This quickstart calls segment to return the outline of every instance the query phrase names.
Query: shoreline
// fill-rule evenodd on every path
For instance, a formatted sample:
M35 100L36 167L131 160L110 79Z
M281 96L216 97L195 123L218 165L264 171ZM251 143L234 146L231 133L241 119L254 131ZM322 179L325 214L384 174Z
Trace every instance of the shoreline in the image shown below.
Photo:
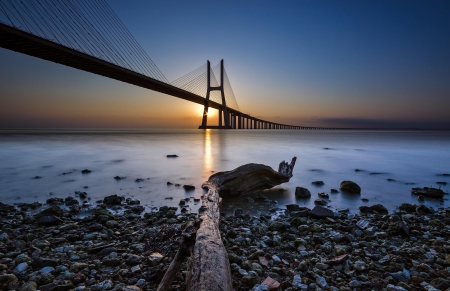
M221 236L228 253L232 272L234 290L269 290L267 284L274 290L394 290L448 290L450 284L450 207L435 209L405 203L399 206L399 211L389 212L379 206L363 208L365 212L357 214L337 212L318 206L312 210L295 204L288 205L285 213L275 217L269 212L258 215L251 215L238 207L232 213L222 213L220 223ZM54 199L48 209L36 203L28 205L39 210L35 215L29 215L14 206L0 204L1 225L0 242L0 290L116 290L155 290L178 249L181 232L188 221L197 218L197 213L182 212L178 214L179 207L160 207L158 211L141 214L144 210L137 200L112 195L104 198L102 204L80 217L60 207L64 204L75 205L74 198ZM172 290L184 290L185 262L172 285ZM258 194L251 199L267 199L262 195ZM113 214L110 210L116 211L120 208L124 212Z

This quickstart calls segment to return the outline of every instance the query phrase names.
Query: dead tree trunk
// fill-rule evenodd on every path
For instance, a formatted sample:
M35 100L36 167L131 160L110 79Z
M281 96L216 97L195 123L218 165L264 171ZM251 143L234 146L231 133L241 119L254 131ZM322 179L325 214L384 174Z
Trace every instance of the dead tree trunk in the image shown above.
M232 291L232 282L229 262L227 253L222 241L218 225L220 217L219 206L220 195L240 195L253 193L253 192L270 188L290 180L295 163L297 157L294 157L290 164L284 161L280 163L278 172L267 166L260 164L247 164L239 167L231 171L215 173L202 185L208 187L208 193L202 196L202 205L199 210L199 218L201 222L196 234L196 240L189 259L186 281L188 291ZM179 260L182 256L177 255L175 261L171 264L180 266ZM173 276L174 268L169 268L170 275L166 273L168 279ZM167 281L163 285L168 286ZM162 287L157 290L165 290Z

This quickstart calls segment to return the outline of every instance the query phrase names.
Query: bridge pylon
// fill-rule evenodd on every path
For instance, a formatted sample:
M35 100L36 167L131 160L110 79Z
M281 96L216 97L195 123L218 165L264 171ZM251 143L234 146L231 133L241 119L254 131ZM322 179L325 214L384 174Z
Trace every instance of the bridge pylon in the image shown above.
M204 104L204 109L202 119L202 123L199 127L199 129L230 129L232 128L230 124L229 111L226 102L224 90L224 61L222 58L221 63L220 70L220 86L212 87L211 85L210 78L211 68L209 60L207 62L207 90L205 99ZM210 93L212 91L220 91L222 100L222 108L218 110L219 112L218 117L219 123L218 121L218 126L208 126L207 123L208 111L209 107Z

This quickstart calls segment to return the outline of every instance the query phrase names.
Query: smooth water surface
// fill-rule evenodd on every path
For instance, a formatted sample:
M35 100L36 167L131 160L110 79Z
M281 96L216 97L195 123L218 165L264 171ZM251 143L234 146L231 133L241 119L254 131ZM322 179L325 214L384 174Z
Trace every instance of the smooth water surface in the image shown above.
M247 163L262 163L277 169L280 162L296 156L297 161L291 181L263 193L281 205L296 203L312 208L319 192L330 193L330 208L349 208L357 212L359 206L380 203L392 210L403 202L418 203L416 195L411 195L411 187L440 187L445 191L449 191L450 177L442 175L450 173L450 132L433 131L353 131L259 130L153 130L149 131L31 132L2 131L0 135L0 199L5 203L44 201L48 198L74 196L75 191L86 191L93 204L107 195L116 194L137 199L150 208L165 205L177 206L180 199L188 197L200 197L203 192L201 186L213 172L230 170ZM361 195L331 194L330 188L338 189L342 180L352 180L362 187ZM236 206L259 209L261 205L241 199L224 200L224 209L231 209ZM311 199L301 200L295 198L295 189L298 185L307 188L313 193ZM435 207L450 206L447 194L443 204L436 200L426 199L425 204ZM167 184L168 180L173 183L196 185L196 191L186 191L181 187ZM319 180L326 184L318 187L310 183ZM191 201L189 205L194 212L199 207ZM177 154L179 158L166 158L167 154ZM115 181L114 176L124 176L125 180ZM81 174L82 169L92 170L90 174ZM266 210L275 205L262 205ZM368 198L370 202L363 202L360 198ZM448 182L440 186L436 182ZM141 183L135 179L144 179ZM43 178L34 179L35 175Z

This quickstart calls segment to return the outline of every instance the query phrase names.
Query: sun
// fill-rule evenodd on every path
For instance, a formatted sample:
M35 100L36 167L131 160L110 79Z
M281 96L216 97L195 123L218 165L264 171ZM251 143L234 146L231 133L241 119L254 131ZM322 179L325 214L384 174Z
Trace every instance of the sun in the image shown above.
M215 116L217 111L218 110L212 109L214 108L209 108L208 113L208 117ZM202 111L204 111L204 107L202 106L197 109L197 114L199 117L203 117L204 112Z

